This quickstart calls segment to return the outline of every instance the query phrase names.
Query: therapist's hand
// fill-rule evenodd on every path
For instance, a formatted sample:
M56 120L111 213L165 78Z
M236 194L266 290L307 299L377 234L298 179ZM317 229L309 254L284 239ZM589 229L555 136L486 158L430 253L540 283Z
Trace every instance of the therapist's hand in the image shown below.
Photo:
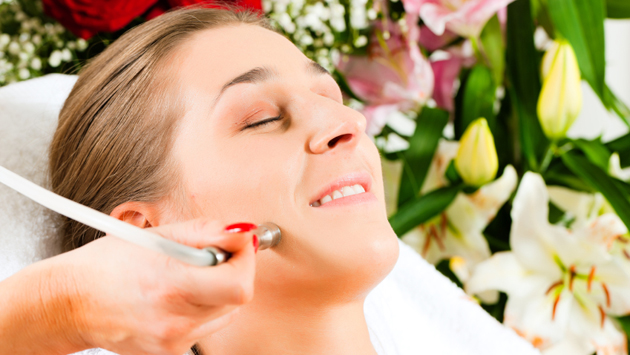
M196 267L114 237L106 236L77 249L29 266L22 281L27 281L32 289L39 293L44 310L32 309L35 313L33 334L56 334L57 340L51 338L48 349L78 350L87 348L100 347L122 354L165 354L182 355L197 340L217 330L229 322L239 306L250 301L253 296L255 263L252 232L228 233L224 231L225 225L208 220L195 220L189 222L158 227L151 230L168 238L193 247L216 246L233 254L227 263L211 267ZM36 340L42 345L48 343L41 336ZM3 325L0 318L0 334Z

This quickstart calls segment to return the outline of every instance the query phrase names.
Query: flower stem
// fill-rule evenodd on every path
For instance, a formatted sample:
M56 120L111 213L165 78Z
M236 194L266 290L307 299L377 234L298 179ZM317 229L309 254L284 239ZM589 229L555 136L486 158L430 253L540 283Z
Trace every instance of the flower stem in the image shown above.
M541 164L539 169L539 173L544 173L547 169L552 159L555 155L556 153L557 147L555 142L551 142L546 152L543 160Z
M478 62L481 63L485 63L484 55L483 54L479 43L479 39L475 36L471 36L470 38L473 49Z

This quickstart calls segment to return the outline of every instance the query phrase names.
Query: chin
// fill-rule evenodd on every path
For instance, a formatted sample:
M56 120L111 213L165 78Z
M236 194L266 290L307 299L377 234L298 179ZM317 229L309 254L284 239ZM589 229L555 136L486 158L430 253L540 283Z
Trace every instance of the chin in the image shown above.
M275 298L293 299L300 302L310 299L314 304L351 302L362 299L387 276L394 266L398 258L399 247L396 235L389 224L384 213L378 213L378 218L363 218L360 223L352 219L341 218L332 223L315 226L301 230L299 235L283 230L283 241L272 253L266 252L259 253L257 264L256 297L262 297L266 294Z

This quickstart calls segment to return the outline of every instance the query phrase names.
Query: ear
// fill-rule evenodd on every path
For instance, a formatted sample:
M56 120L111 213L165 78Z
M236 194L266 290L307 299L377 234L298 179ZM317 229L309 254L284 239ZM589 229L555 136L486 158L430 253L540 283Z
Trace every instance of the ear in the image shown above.
M126 202L119 205L110 213L112 217L141 228L146 228L158 226L160 219L160 211L157 205L140 202Z

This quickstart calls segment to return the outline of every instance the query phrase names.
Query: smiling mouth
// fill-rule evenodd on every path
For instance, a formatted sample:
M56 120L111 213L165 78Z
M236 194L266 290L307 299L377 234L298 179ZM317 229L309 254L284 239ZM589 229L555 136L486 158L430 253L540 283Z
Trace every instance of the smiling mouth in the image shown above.
M363 186L359 184L344 186L342 188L335 190L329 194L314 202L309 205L312 207L319 207L329 202L346 197L364 193L366 192Z

